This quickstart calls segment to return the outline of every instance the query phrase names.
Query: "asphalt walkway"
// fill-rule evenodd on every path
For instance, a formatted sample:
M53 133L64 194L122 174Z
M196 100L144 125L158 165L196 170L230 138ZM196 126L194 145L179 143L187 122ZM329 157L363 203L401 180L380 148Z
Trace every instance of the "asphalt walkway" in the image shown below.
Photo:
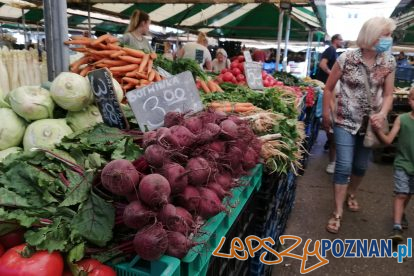
M392 203L393 179L392 164L382 164L371 163L366 176L360 188L360 192L357 196L362 210L356 214L346 210L342 222L340 233L336 235L326 232L325 227L332 210L333 202L331 178L325 171L327 163L327 153L322 149L325 141L325 134L321 131L319 137L312 150L310 159L304 175L297 180L297 192L295 206L289 219L285 234L300 236L303 240L312 239L312 248L315 240L326 239L380 239L387 238L392 226ZM390 258L335 258L329 254L328 259L330 263L306 275L318 275L362 275L366 276L371 275L379 276L394 275L414 275L414 258L405 259L402 264L398 264L396 259ZM300 261L285 257L284 263L273 266L273 276L279 275L283 276L300 275ZM407 237L413 237L414 231L414 203L411 202L406 212L411 227L403 233ZM319 263L315 257L310 257L307 267ZM304 246L300 246L294 253L301 254Z

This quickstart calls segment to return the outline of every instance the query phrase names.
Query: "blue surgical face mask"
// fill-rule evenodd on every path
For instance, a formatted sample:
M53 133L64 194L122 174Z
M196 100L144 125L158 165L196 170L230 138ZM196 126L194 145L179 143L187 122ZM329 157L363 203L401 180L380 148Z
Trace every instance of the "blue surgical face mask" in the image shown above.
M393 43L393 38L391 37L380 37L379 41L375 46L375 50L379 53L385 52L389 50L391 47Z

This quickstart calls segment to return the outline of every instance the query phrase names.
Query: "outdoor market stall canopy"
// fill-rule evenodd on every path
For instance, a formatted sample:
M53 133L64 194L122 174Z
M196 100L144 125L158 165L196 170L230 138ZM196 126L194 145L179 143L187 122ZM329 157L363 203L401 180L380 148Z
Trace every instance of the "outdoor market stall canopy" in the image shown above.
M410 0L402 0L396 8L392 14L392 18L396 19L397 23L397 28L394 34L397 44L414 44L414 2Z
M90 8L85 1L68 0L68 27L88 30L88 8L90 13L92 29L114 33L123 33L129 21L129 17L136 8L148 12L153 23L160 26L173 27L193 32L204 31L210 36L232 38L267 39L273 40L277 37L279 12L278 1L267 1L272 3L254 3L255 1L244 0L239 2L222 0L210 1L191 1L179 0L180 4L158 3L154 2L173 2L166 0L159 0L148 3L130 3L134 2L151 2L149 1L90 1ZM321 9L308 1L300 0L291 1L293 7L291 13L292 19L290 40L306 41L309 30L325 30L324 21L318 15ZM0 3L0 21L13 22L21 22L22 10ZM27 23L42 25L43 19L43 9L39 6L25 11L25 18ZM4 27L16 27L16 25L4 24ZM118 2L116 3L101 3L103 2ZM39 1L28 1L35 3ZM193 2L204 2L195 4Z

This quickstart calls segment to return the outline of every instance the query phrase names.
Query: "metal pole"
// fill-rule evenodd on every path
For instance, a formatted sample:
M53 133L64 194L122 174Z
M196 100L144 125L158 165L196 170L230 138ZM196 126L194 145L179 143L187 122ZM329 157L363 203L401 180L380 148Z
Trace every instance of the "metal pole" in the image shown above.
M28 45L27 42L27 33L25 25L25 16L24 9L21 9L22 13L22 22L23 26L24 40L25 48L26 50Z
M313 32L311 29L309 32L308 38L308 42L306 56L307 67L306 70L306 75L307 77L310 70L310 62L311 52L311 48L313 37Z
M278 41L277 45L278 45L276 57L276 71L279 71L279 67L281 50L280 46L281 44L283 28L283 24L284 10L281 10L279 15L278 32Z
M316 72L318 68L319 58L319 52L317 51L315 51L314 61L314 65L313 72ZM318 49L320 47L321 37L321 32L318 32L317 35L317 45Z
M48 80L51 81L59 74L69 69L69 48L62 43L68 39L67 8L67 1L43 0L44 12L47 56L48 76Z
M88 2L88 32L89 32L88 36L91 37L92 37L91 30L91 18L90 14L91 6Z
M283 71L286 72L287 72L287 61L288 49L288 45L290 34L291 22L291 18L289 14L287 12L287 21L285 37L285 44L283 60Z

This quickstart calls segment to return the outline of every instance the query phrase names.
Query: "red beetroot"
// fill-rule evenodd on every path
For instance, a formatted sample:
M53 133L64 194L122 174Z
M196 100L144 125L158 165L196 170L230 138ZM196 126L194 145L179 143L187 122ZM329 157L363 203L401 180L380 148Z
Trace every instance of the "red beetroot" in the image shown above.
M199 192L196 188L191 186L187 186L182 193L178 195L178 201L179 205L180 205L190 212L194 213L198 209L200 201L200 196Z
M188 225L185 218L181 217L177 212L177 210L175 206L171 204L166 204L160 211L157 216L158 220L161 221L165 228L171 231L179 232L186 235L189 233L190 227L193 225Z
M174 138L175 141L177 141L178 145L182 147L189 147L193 145L196 141L196 136L187 128L183 126L175 125L177 126L173 126L170 128L171 134Z
M163 147L167 149L173 148L177 148L178 146L178 141L176 141L174 136L172 136L170 129L165 127L162 127L157 130L157 143Z
M148 146L156 143L157 141L156 136L157 138L157 132L155 131L148 131L143 134L143 144L144 148L148 147Z
M229 173L218 173L220 174L216 174L214 178L216 183L218 183L224 190L228 191L234 187L235 186L234 181L232 177Z
M184 126L194 134L197 134L202 130L203 126L203 122L201 118L199 117L191 117L187 119L186 119L184 123Z
M226 158L228 161L230 165L233 170L239 167L241 164L243 153L238 147L234 146L230 146L227 152L227 154Z
M187 224L190 228L193 228L195 225L194 220L191 214L185 209L181 207L177 206L176 205L176 210L177 216L178 216L184 219Z
M164 126L168 128L169 128L175 125L181 125L184 121L184 117L182 113L176 112L169 112L165 115L164 120Z
M209 184L208 182L207 188L208 188L216 193L216 194L219 198L221 200L226 197L229 196L231 196L231 193L226 191L221 185L215 182L210 182Z
M201 132L198 137L199 141L198 142L202 144L207 143L214 140L220 133L221 129L217 124L213 123L207 123Z
M196 245L196 243L194 243L181 233L177 232L170 232L167 234L168 238L168 245L167 254L169 255L180 259L186 256L188 252L192 247Z
M137 254L143 259L149 261L156 260L160 258L166 251L168 247L168 241L167 232L163 228L162 223L158 223L146 227L138 232L135 236L133 242L134 248Z
M126 226L127 226L134 229L140 229L149 224L151 224L155 222L156 218L156 214L151 210L147 207L143 205L140 201L133 201L125 207L123 215L123 220Z
M164 165L161 171L161 174L167 179L170 184L172 194L176 194L182 192L184 189L188 184L188 177L185 168L180 165L181 164L175 163L169 163L165 165Z
M101 181L104 187L108 190L114 194L119 195L126 195L134 191L135 187L138 183L140 178L139 174L131 162L127 160L121 159L117 159L119 160L114 160L107 164L102 171L101 176Z
M151 174L144 177L139 184L139 195L141 200L150 207L155 208L161 207L168 203L168 199L171 193L170 184L166 178L159 174Z
M193 185L194 186L199 186L204 184L207 182L209 177L212 172L212 168L210 166L209 162L205 159L201 157L194 157L196 158L191 158L188 162L186 166L186 169L188 173L189 180L189 184Z
M209 219L209 218L214 216L223 211L226 211L226 209L222 204L219 198L215 192L207 188L200 187L198 188L200 195L200 202L198 210L198 214L204 218L205 219Z
M249 170L255 167L258 162L258 155L255 150L251 147L247 147L247 149L242 160L243 169L245 170Z
M220 154L224 153L225 151L225 142L216 140L208 144L209 149Z
M231 120L227 119L220 123L220 126L222 130L221 132L225 138L230 139L236 139L238 136L238 125Z
M166 161L166 157L167 157L166 151L162 146L155 144L146 148L144 156L149 165L158 168L163 166Z

